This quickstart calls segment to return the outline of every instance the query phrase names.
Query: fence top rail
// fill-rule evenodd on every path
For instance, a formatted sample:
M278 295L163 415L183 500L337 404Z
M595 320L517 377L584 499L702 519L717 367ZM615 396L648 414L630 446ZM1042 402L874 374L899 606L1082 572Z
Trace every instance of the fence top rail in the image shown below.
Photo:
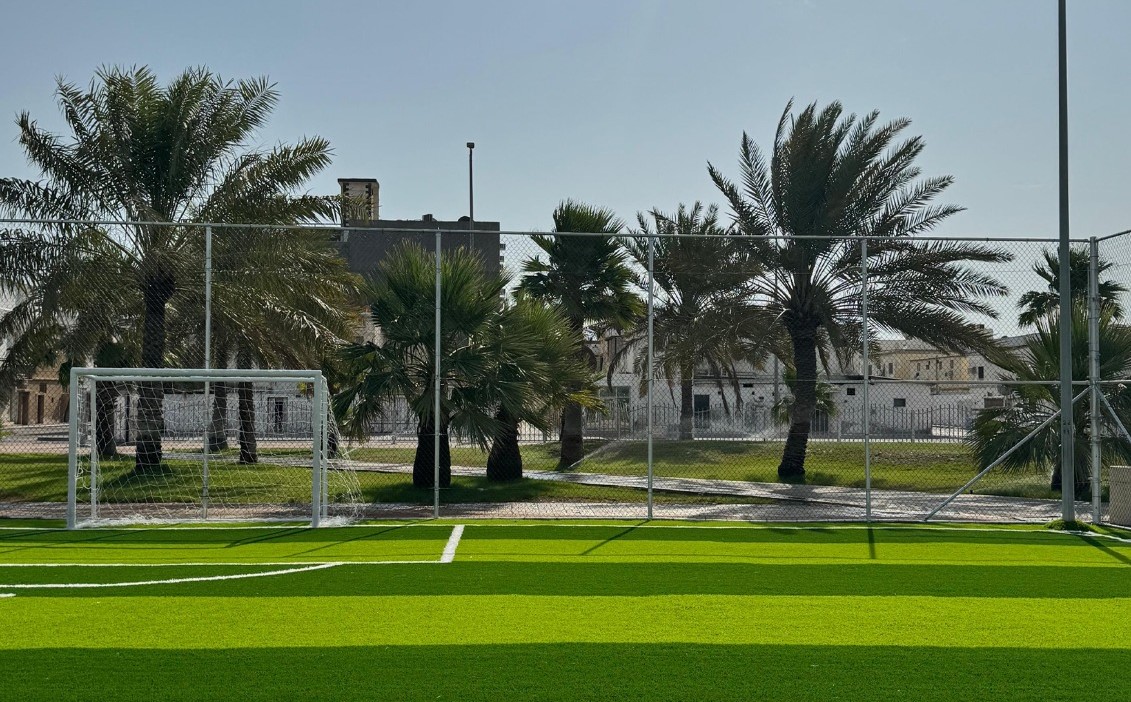
M437 227L344 226L326 223L317 223L294 225L243 223L199 222L173 222L151 221L0 218L0 224L122 226L185 227L193 228L294 230L301 231L408 233L423 234L429 233L454 234L492 234L502 236L610 236L609 232L560 232L529 230L475 230L457 227L453 228ZM991 243L1032 243L1055 244L1060 240L1055 237L1010 237L979 235L956 236L916 236L907 238L916 241L961 241ZM823 240L835 237L786 235L761 235L750 239L769 240ZM633 238L646 238L650 236L689 236L677 234L646 234L629 231L614 236ZM735 238L733 233L714 235L692 235L698 237ZM1085 244L1091 241L1090 236L1070 239L1075 244ZM842 238L885 240L891 237L868 236ZM1096 239L1101 241L1131 232L1128 230Z
M226 369L165 369L143 368L99 368L75 367L71 369L72 379L87 378L98 380L126 380L171 379L188 381L195 380L263 380L267 379L319 381L324 377L320 370Z

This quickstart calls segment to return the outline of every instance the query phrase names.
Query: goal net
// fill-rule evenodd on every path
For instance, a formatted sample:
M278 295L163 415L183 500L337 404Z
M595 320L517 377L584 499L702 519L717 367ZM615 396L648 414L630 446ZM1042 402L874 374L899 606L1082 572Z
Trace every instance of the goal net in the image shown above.
M98 524L221 521L309 521L313 526L358 518L361 506L357 478L350 460L342 454L323 376L318 371L121 369L77 368L71 372L67 520L69 528Z

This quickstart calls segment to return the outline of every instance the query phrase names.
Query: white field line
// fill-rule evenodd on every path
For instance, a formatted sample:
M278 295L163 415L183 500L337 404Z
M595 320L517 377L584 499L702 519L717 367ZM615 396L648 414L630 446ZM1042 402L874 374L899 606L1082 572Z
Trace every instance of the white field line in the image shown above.
M60 563L39 564L31 563L3 563L0 567L137 567L234 566L251 567L262 566L266 567L283 565L296 567L261 572L206 576L108 583L54 583L2 584L1 589L64 589L126 587L223 581L284 575L332 568L345 565L444 564L453 562L465 525L455 525L439 560L427 561L414 560L309 562L217 563L198 562L194 563L151 563L141 564L119 563L80 563L76 564Z
M313 571L332 568L343 564L339 562L330 562L310 566L263 572L167 579L108 583L49 583L27 584L8 584L0 585L4 589L68 589L124 587L221 581L265 577Z
M449 563L453 562L461 538L464 531L464 525L456 525L453 529L440 559L440 563Z
M49 568L62 568L71 567L88 568L107 567L113 568L188 567L257 567L304 566L345 565L394 565L417 564L438 564L440 560L360 560L358 561L294 561L250 562L164 562L157 563L103 562L80 562L72 563L60 562L38 563L0 563L0 568L44 567Z

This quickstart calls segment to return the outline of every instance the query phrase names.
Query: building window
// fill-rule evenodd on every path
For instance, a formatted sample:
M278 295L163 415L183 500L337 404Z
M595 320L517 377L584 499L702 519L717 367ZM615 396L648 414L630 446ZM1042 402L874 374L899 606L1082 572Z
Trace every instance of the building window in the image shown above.
M953 359L952 358L949 362L949 367L950 369L954 369L955 365L955 363Z
M887 368L887 372L890 377L894 374L894 364L889 362Z
M846 395L849 396L855 396L856 394L856 389L852 387L850 387L846 389Z
M977 366L977 376L979 380L985 380L985 370L984 366Z
M921 365L920 363L916 363L916 372L920 372L921 370Z
M906 407L906 398L893 398L893 407L898 408Z

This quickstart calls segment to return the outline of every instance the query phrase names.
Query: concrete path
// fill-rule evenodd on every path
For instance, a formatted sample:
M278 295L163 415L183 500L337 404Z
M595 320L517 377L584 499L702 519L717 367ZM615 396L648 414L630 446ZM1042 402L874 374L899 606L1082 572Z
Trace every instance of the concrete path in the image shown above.
M701 496L769 499L782 504L771 505L706 505L693 507L698 512L773 513L777 518L819 521L829 519L864 519L867 512L867 494L863 488L687 478L653 477L653 491ZM1060 517L1060 501L986 495L964 494L954 500L934 518L941 520L1046 522ZM871 493L871 513L875 519L921 520L946 499L947 494L873 489ZM624 476L584 472L524 471L525 478L589 485L647 490L647 478L642 476ZM412 464L352 462L356 470L395 473L412 473ZM483 467L452 466L453 475L483 475ZM1090 514L1090 503L1077 502L1077 514ZM653 514L662 509L670 511L676 507L656 504Z

